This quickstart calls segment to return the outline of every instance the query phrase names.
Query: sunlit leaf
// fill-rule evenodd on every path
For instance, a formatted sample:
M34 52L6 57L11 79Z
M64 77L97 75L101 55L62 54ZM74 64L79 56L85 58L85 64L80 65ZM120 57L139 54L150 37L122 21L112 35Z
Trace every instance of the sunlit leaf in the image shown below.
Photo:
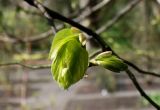
M78 33L76 33L72 32L72 30L68 28L66 29L64 29L60 31L56 34L52 43L51 50L50 48L49 58L54 59L51 57L54 57L53 54L54 56L53 52L56 53L57 51L55 50L61 47L61 46L69 40L73 38L74 37L78 39Z
M65 89L66 89L81 79L82 79L88 66L88 55L87 51L83 48L78 38L78 34L73 33L70 29L65 29L57 33L53 41L52 47L50 53L50 57L52 60L51 71L54 79L56 80L60 87L62 87Z

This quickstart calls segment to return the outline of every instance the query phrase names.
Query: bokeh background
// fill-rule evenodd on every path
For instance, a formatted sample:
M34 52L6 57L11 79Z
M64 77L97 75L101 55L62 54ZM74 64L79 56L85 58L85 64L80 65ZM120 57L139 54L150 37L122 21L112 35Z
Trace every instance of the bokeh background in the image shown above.
M17 65L10 65L6 66L0 65L0 110L155 110L145 99L143 99L140 95L130 80L125 73L115 73L100 67L92 67L87 70L86 75L87 76L67 90L60 89L52 77L50 72L50 68L33 70ZM123 58L134 63L140 68L149 71L160 73L160 0L37 0L51 9L69 18L74 20L87 27L99 33L102 38ZM30 6L22 0L0 0L0 64L17 62L21 62L30 65L44 65L52 63L48 59L48 55L54 34L53 34L49 24L43 16L37 9ZM153 100L160 104L160 79L157 77L139 74L135 70L131 70L136 76L140 84ZM87 44L87 49L90 55L91 55L100 49L95 40L89 37ZM69 27L69 25L60 21L56 20L54 22L58 31L60 26Z

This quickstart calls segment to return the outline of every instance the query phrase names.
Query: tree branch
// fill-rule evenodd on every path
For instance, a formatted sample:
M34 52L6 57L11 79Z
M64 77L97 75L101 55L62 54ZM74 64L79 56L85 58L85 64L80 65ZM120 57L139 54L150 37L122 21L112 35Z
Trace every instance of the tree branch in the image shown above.
M118 14L113 18L101 27L97 30L96 29L96 33L101 33L108 29L112 26L118 21L125 15L127 14L125 13L127 13L135 7L141 0L135 0L131 1L128 5L118 12Z
M149 101L149 103L153 105L157 110L160 110L160 105L159 105L152 100L143 90L140 86L136 79L136 78L133 73L129 70L126 70L126 73L129 77L137 89L141 95L142 96L148 101Z
M50 68L52 66L48 65L38 65L34 66L36 65L32 66L34 65L29 65L19 62L10 62L8 63L4 63L0 64L0 67L7 66L19 65L20 66L31 69L39 69Z
M33 65L30 65L19 62L6 62L8 63L4 63L0 64L0 67L11 66L15 66L16 65L21 66L25 68L32 69L40 69L51 68L51 65L50 64L46 65L35 65L37 66ZM89 67L96 66L95 64L91 63L89 63Z
M39 35L34 36L26 39L22 39L23 42L35 42L46 39L47 38L51 35L53 34L53 32L51 28L50 30L49 30L46 32L42 33Z
M79 24L74 21L67 18L61 15L60 14L49 9L38 2L36 2L34 3L35 0L23 0L27 2L27 3L31 3L32 6L37 7L36 4L42 5L41 6L42 8L43 6L46 11L44 12L48 13L49 16L53 19L57 19L67 23L71 25L76 27L84 32L85 32L89 35L90 35L95 38L100 45L101 45L102 49L102 51L111 51L117 56L121 59L127 64L139 72L143 74L146 74L155 76L159 76L160 75L152 72L149 72L142 70L130 62L125 60L121 58L112 50L110 46L106 44L107 43L103 41L105 40L101 39L101 38L98 34L91 30ZM137 4L138 1L142 1L140 0L136 0L133 2L135 3L135 1L136 1ZM128 9L127 7L126 9Z
M90 15L94 12L102 8L107 5L107 4L111 2L111 0L103 0L103 1L99 3L90 9L87 8L83 9L82 14L80 14L77 18L73 19L78 22L82 21L84 19ZM52 33L52 30L51 29L49 30L48 31L36 36L31 37L27 39L22 39L22 41L29 42L33 42L37 41L42 40L49 37ZM63 26L62 25L58 25L57 28L58 30L62 28Z
M103 39L100 38L98 34L97 34L91 30L83 26L78 23L77 23L74 21L67 18L56 12L51 10L44 6L40 3L35 0L23 0L25 1L31 5L37 8L37 7L41 7L42 8L43 6L43 9L39 10L44 12L42 13L47 13L49 17L51 17L53 19L57 19L70 24L71 25L78 28L79 29L87 33L87 34L92 36L98 41L104 51L106 49L106 45Z
M5 42L14 44L19 43L31 42L35 42L46 39L47 38L51 35L53 34L53 33L52 29L51 29L47 31L43 33L42 33L39 35L37 35L32 37L21 39L22 38L17 38L13 37L15 38L9 37L11 36L7 34L2 37L0 37L0 42L4 42L5 44Z
M17 5L16 3L16 10L18 11L22 11L28 14L41 16L41 14L39 12L35 11L32 10L31 12L30 10L25 8L25 7L22 3L18 3Z
M97 11L111 2L113 0L103 0L103 1L99 3L91 8L86 8L77 18L73 19L78 22L82 21L82 20L92 14L92 13Z
M34 0L23 0L25 1L31 5L37 8L39 6L44 7L42 8L46 10L44 10L46 14L47 13L52 19L57 19L70 24L71 25L76 27L81 30L85 32L89 35L90 35L96 39L101 46L102 47L102 51L107 51L107 50L111 51L116 55L119 57L104 41L105 40L101 39L99 35L91 30L71 20L63 16L56 12L49 9L38 2ZM135 85L137 89L141 94L144 97L156 108L159 110L160 109L159 105L158 105L148 97L146 93L145 95L145 93L142 88L141 88L136 80L136 79L132 73L128 70L126 72L132 81L134 85ZM43 11L43 10L39 10L42 11ZM107 46L109 47L106 47Z
M44 39L49 38L49 36L53 34L53 30L51 29L47 31L38 35L30 37L25 39L26 38L22 39L19 38L17 40L14 36L14 38L6 37L8 38L0 38L0 41L5 42L14 43L23 42L21 43L28 42L36 42ZM90 9L91 8L87 9L89 8L81 9L83 10L81 14L73 20L75 20L75 21L79 22L81 21L90 15L94 12L102 8L107 5L107 4L111 2L111 0L103 0L103 1L94 6ZM25 12L29 12L30 11L26 10L25 10L20 4L16 6L22 9L24 9ZM56 25L57 30L61 29L63 27L62 25L58 25L57 27ZM39 13L35 12L39 15L41 14ZM33 15L34 13L33 11L33 13L31 12ZM8 36L10 36L9 34Z
M147 75L156 76L156 77L160 77L160 74L159 74L152 72L146 71L141 69L134 64L124 59L123 60L124 62L136 70L140 73Z
M160 0L156 0L156 1L160 6Z

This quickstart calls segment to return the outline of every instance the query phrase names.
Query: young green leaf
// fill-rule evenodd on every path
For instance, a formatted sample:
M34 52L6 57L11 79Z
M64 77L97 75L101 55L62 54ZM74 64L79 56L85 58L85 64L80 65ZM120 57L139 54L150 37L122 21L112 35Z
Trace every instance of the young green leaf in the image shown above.
M78 36L79 33L74 33L71 29L67 28L65 29L64 29L60 31L57 33L56 34L54 37L50 51L49 56L49 58L53 59L52 58L53 54L53 50L55 53L56 48L61 46L62 45L71 38L73 37L77 37L77 39L78 39L77 35Z
M88 66L88 55L87 51L83 48L78 38L78 34L73 33L70 29L65 29L57 33L53 41L52 47L50 53L50 57L52 60L51 71L54 79L56 80L60 87L62 87L65 89L66 89L81 79L82 79ZM64 39L61 38L63 37Z
M96 57L97 61L99 59L110 57L112 55L112 51L105 51L107 52L103 52L97 55Z
M114 72L118 72L126 70L128 67L127 66L122 60L115 56L110 53L112 52L107 52L97 55L97 57L91 60L91 63L102 66L105 68Z

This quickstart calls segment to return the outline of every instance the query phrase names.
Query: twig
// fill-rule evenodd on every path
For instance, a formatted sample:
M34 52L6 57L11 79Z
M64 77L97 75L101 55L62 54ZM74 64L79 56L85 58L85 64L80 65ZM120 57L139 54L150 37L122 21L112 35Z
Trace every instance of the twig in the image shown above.
M160 6L160 0L156 0L156 1Z
M87 8L80 14L81 15L74 19L74 20L78 22L82 21L82 20L90 15L94 12L97 11L108 4L109 2L110 4L111 0L103 0L103 1L99 3L91 8Z
M25 68L32 69L40 69L51 68L51 65L50 64L46 65L35 65L37 66L33 65L30 65L19 62L7 62L9 63L4 63L0 64L0 67L11 66L12 66L16 65L21 66ZM96 66L95 64L91 63L89 63L89 67Z
M67 18L56 12L51 10L44 6L40 3L34 0L23 0L25 1L31 5L37 8L37 5L43 7L45 9L45 13L46 13L51 17L53 18L51 19L57 19L70 24L70 25L74 26L83 31L87 33L87 34L92 36L98 41L104 51L106 49L106 45L103 39L100 38L98 34L97 34L91 30L83 26L78 23L77 23L74 21Z
M158 10L160 11L160 0L154 0L153 3L154 1L157 5Z
M85 32L89 35L93 36L101 46L103 51L111 51L120 58L111 48L112 47L108 47L110 46L106 44L102 38L101 40L101 37L93 31L83 26L78 23L74 22L74 21L67 18L59 14L58 13L51 10L41 4L38 5L42 5L45 9L46 11L50 16L51 17L54 19L56 19L69 23L71 25L76 27L81 30ZM149 75L158 76L158 74L156 74L154 75L154 73L153 72L149 72L142 70L139 68L135 66L132 63L121 58L124 62L125 60L126 65L127 64L139 72L143 74L147 74ZM34 0L23 0L25 1L31 5L35 7L37 7L35 3L34 5ZM140 1L142 0L138 0ZM140 70L142 71L139 71Z
M10 43L15 43L19 40L12 38L8 37L8 35L4 35L0 36L0 42L4 42L5 44L5 42Z
M97 30L96 33L100 33L99 34L108 29L112 26L119 20L127 13L135 7L141 0L135 0L130 3L117 14L113 19L108 22L102 27ZM148 75L157 76L155 77L160 77L160 74L159 74L152 72L146 71L141 69L134 64L126 60L121 58L124 62L136 70L140 73ZM110 49L112 50L111 47ZM120 58L118 55L117 56Z
M14 37L15 38L6 37L8 38L0 38L0 41L5 42L13 43L17 43L22 42L20 43L29 42L35 42L48 38L50 38L48 37L54 33L52 32L56 33L54 32L62 28L64 26L62 25L58 25L57 27L56 25L56 29L54 25L54 31L51 29L45 32L40 34L41 35L32 36L28 38L23 38L25 39L18 38L18 39ZM83 10L82 13L83 14L80 14L77 18L73 19L78 22L82 21L84 19L88 16L92 14L94 12L102 8L108 4L108 2L109 4L111 0L103 0L103 1L94 6L90 9L89 9L85 7L86 8L81 10ZM27 11L28 13L28 10L26 10L23 8L22 7L21 5L18 5L16 6L21 8L24 9L25 12ZM12 35L8 35L7 33L7 36L14 36ZM36 13L40 15L40 13L37 13L36 11Z
M160 110L160 105L159 105L152 100L143 90L140 86L136 79L136 78L133 73L129 70L126 70L126 72L129 77L137 89L141 95L142 96L150 102L150 104L151 104L158 110Z
M74 11L76 12L71 13L69 16L69 18L74 18L78 15L80 14L88 8L89 4L89 2L83 7L79 7L81 6L76 7L79 9Z
M35 11L30 11L30 10L25 8L23 5L24 4L19 3L17 4L16 5L16 10L18 11L22 11L28 14L34 15L35 16L36 15L41 16L41 14L39 12Z
M65 22L69 23L71 25L76 27L85 32L89 35L93 36L98 42L101 46L103 51L109 50L112 51L116 56L116 53L114 52L113 51L109 46L107 47L106 48L107 44L102 40L104 39L101 39L99 35L91 30L71 20L63 16L56 12L49 9L38 2L35 2L35 0L23 0L25 1L31 5L35 7L37 7L37 5L42 5L40 6L44 7L45 10L52 19L57 19L62 21ZM136 79L132 73L128 70L125 72L127 72L130 78L134 84L137 88L137 89L141 94L144 97L154 106L159 110L160 108L160 107L149 98L141 88L136 80Z
M48 65L35 65L37 66L33 65L35 66L25 64L20 62L11 62L7 63L4 63L0 64L0 67L7 66L19 65L20 66L31 69L39 69L50 68L52 66Z
M2 37L0 35L0 42L5 42L14 44L17 43L33 42L35 42L48 38L51 34L52 36L53 32L51 28L50 30L49 30L46 32L42 33L39 35L37 35L32 37L32 36L28 38L23 38L25 39L18 38L18 39L14 37L14 38L11 37L7 34Z
M123 60L124 62L136 70L140 73L147 75L152 75L153 76L160 77L160 74L159 74L152 72L146 71L141 69L134 64L124 59Z
M97 30L96 29L96 33L101 33L108 29L112 26L118 21L125 15L127 14L125 13L127 13L137 5L141 0L134 0L132 1L125 7L120 11L119 12L116 16L109 21Z
M73 19L78 22L79 22L86 18L86 17L90 15L94 12L102 8L108 4L108 2L109 4L111 0L103 0L103 1L94 6L90 9L89 9L85 7L85 9L80 9L84 11L82 11L82 15L81 13L77 18ZM24 39L23 41L35 42L36 41L42 40L49 37L52 33L51 29L50 31L49 29L48 31L36 36L30 37L32 38ZM60 29L64 26L61 25L59 25L56 27L58 31Z
M35 42L48 38L51 34L52 36L53 32L51 28L49 31L48 29L48 31L43 33L39 35L34 36L26 39L24 39L21 41L28 42Z
M40 11L46 18L50 25L53 32L53 34L55 34L57 30L54 23L54 19L48 14L50 13L47 13L45 7L44 9L43 5L39 4L41 3L37 1L34 1L36 5L36 9L37 7Z
M106 48L106 43L100 38L98 34L97 34L91 30L71 20L61 15L56 12L52 11L46 7L44 7L48 14L54 19L58 19L60 20L68 23L71 24L71 25L76 27L90 35L92 35L99 43L102 47L103 51L107 51L105 50L108 49L112 51L112 49L110 47ZM154 106L159 109L159 106L152 101L145 93L140 87L138 83L139 82L137 82L135 77L132 76L135 76L131 74L129 70L125 71L127 72L135 86L137 87L137 89L141 94L143 96ZM37 7L35 3L34 5L34 1L24 0L33 6Z

